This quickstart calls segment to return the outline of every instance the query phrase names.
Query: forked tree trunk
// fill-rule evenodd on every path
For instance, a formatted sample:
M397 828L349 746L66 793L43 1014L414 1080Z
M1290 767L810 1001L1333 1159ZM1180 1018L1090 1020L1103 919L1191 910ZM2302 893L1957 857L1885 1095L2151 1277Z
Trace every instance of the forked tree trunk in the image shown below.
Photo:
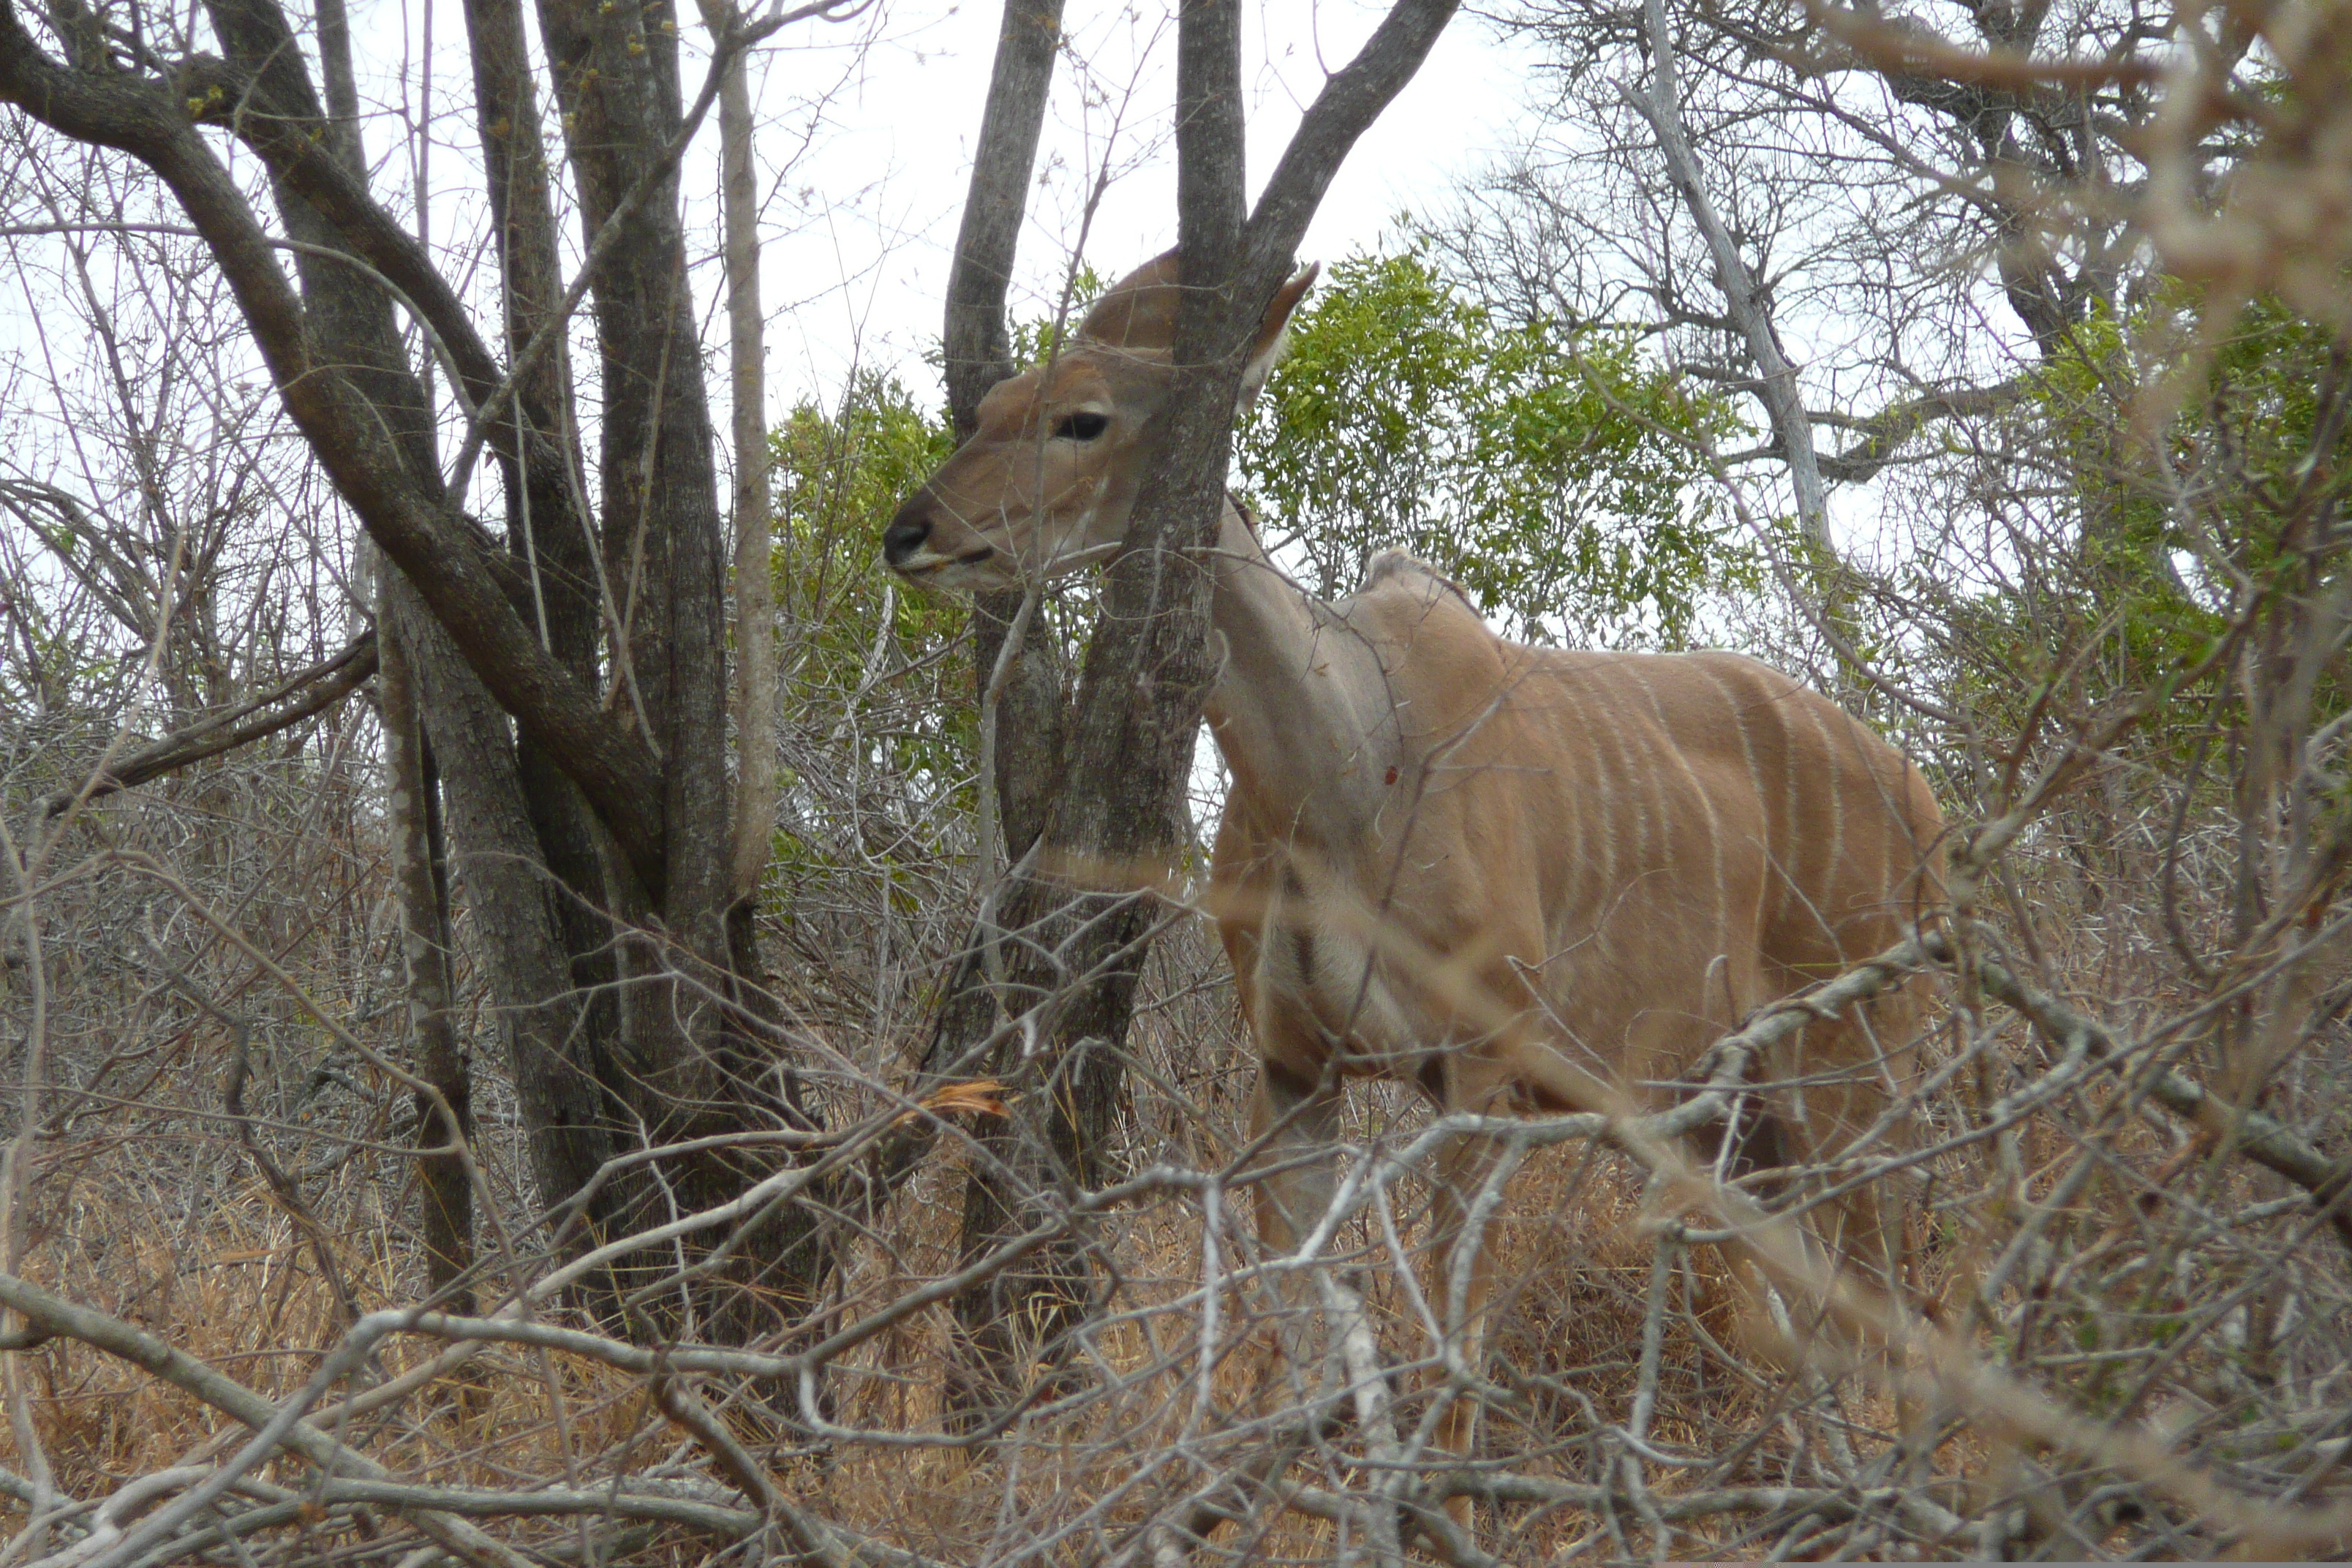
M663 853L655 879L625 856L604 856L604 889L619 966L617 1050L604 1080L656 1143L706 1138L794 1120L773 1038L752 1005L750 942L730 940L730 917L746 881L756 888L765 832L739 832L730 805L724 744L730 704L725 652L727 543L673 152L684 132L676 9L668 3L615 7L594 0L541 0L539 9L586 234L614 234L591 290L601 369L600 570L614 680L610 710L635 726L659 763ZM649 1300L662 1328L740 1340L787 1327L813 1302L828 1268L812 1217L824 1198L768 1219L750 1239L717 1233L696 1241L728 1244L728 1260L701 1283ZM770 1170L768 1154L719 1150L687 1154L668 1163L662 1189L642 1185L622 1217L634 1224L722 1203ZM671 1258L646 1255L646 1272L666 1272ZM742 906L736 935L748 939L750 907ZM748 816L763 814L756 776ZM757 426L756 387L746 413Z
M949 284L943 343L951 421L960 441L976 427L978 404L991 386L1014 371L1005 312L1009 282L1060 38L1061 0L1007 0L962 224ZM1058 781L1065 687L1063 650L1034 621L1017 653L1005 662L1006 683L992 706L986 698L1022 595L982 595L975 607L975 695L994 731L992 783L1003 853L1017 863L1041 833ZM959 954L916 1079L919 1095L951 1081L1000 1072L1002 1008L991 981L990 952L1007 928L1003 909L976 921ZM841 1205L840 1234L873 1225L931 1145L934 1123L919 1117L887 1138L834 1198ZM998 1213L984 1176L967 1186L965 1237L983 1246ZM974 1296L957 1302L967 1334L996 1315L992 1298ZM1017 1145L1000 1127L983 1121L976 1131L1000 1160ZM975 1403L958 1391L950 1399L951 1414ZM960 1391L972 1380L959 1367L950 1377Z
M1007 946L1000 1005L1011 1015L1028 1011L1040 1046L1018 1060L1016 1117L995 1136L968 1190L961 1257L968 1265L1026 1231L1060 1229L1059 1238L962 1293L955 1306L968 1351L951 1374L950 1422L971 1431L993 1426L1032 1394L1032 1368L1057 1369L1071 1354L1097 1289L1083 1227L1066 1222L1065 1194L1110 1179L1124 1095L1126 1045L1139 975L1161 910L1150 892L1105 893L1071 886L1055 868L1117 868L1145 889L1170 868L1212 667L1205 640L1210 579L1201 562L1223 504L1235 401L1246 347L1330 178L1356 138L1412 75L1454 9L1450 0L1404 0L1318 98L1250 216L1244 185L1238 7L1214 0L1185 0L1179 14L1177 128L1180 246L1187 287L1174 341L1174 383L1125 549L1108 569L1074 707L1062 734L1060 787L1041 816L1041 856L1005 898L1003 926L1024 938Z
M515 484L516 463L507 461L507 544L527 575L526 609L551 655L585 687L594 686L605 599L585 489L567 350L561 341L526 373L505 424L540 451ZM538 98L519 0L467 0L465 13L474 79L477 134L482 151L502 290L501 336L510 363L552 320L562 296L557 229ZM592 808L552 755L526 732L517 739L515 767L530 833L563 894L553 901L549 936L579 997L571 1020L578 1033L570 1055L583 1073L600 1122L614 1086L619 1026L604 857ZM548 1192L551 1203L570 1194Z
M482 334L422 246L368 192L346 60L330 62L338 111L328 116L279 0L206 0L225 58L193 58L170 79L140 67L80 69L48 58L15 6L0 2L0 96L69 137L120 147L150 165L182 205L227 279L298 430L387 558L382 618L404 652L425 744L440 767L461 887L500 1020L511 1030L513 1072L541 1196L560 1212L592 1181L625 1125L660 1139L775 1124L761 1078L772 1053L741 1021L725 921L736 881L725 758L724 540L678 204L675 160L684 145L675 20L668 8L544 0L538 21L552 58L593 259L591 283L602 371L600 515L591 512L561 344L520 372L510 398L499 356L557 326L557 243L520 14L511 0L469 0L467 13L504 298L502 330ZM430 324L467 407L491 410L468 442L505 470L508 550L493 547L445 481L422 382L403 353L385 281ZM268 171L299 291L219 154L188 121L192 112L237 136ZM736 1194L747 1169L709 1157L676 1163L666 1194L698 1207ZM610 1194L589 1220L608 1227L643 1216L651 1183ZM728 1287L723 1276L672 1300L701 1324ZM737 1249L736 1277L768 1274L764 1237ZM331 42L347 34L331 3L320 31Z

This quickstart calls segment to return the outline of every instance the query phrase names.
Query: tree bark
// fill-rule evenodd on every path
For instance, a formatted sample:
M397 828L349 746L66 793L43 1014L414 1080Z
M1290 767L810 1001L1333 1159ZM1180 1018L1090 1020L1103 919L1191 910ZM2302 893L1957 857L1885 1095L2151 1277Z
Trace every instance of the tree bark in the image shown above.
M948 292L943 336L950 418L960 441L976 429L978 405L991 386L1015 370L1005 316L1009 283L1059 40L1060 0L1007 0ZM1008 682L991 709L988 688L1023 596L1013 593L979 595L973 609L975 698L994 731L992 778L982 787L992 790L1004 851L1016 863L1040 835L1059 778L1065 689L1062 649L1034 618L1007 669ZM959 955L917 1074L918 1094L949 1080L993 1071L996 1052L987 1048L1002 1020L999 1000L990 983L991 951L1006 928L1002 909L975 921ZM919 1118L882 1142L857 1176L845 1226L873 1223L931 1144L933 1124ZM967 1234L986 1230L985 1214L976 1183L967 1184ZM974 1135L1005 1147L999 1127L983 1121Z
M675 165L664 162L683 124L674 8L542 0L539 8L587 233L617 226L617 237L592 290L604 402L599 424L603 569L618 607L614 653L628 686L625 703L661 763L656 798L666 847L659 885L619 881L608 889L618 924L620 1031L628 1098L657 1141L736 1130L746 1110L745 1062L705 987L679 984L680 965L728 976L730 821L725 769L724 562L712 429L699 365ZM700 1160L685 1177L680 1199L698 1207L719 1197L739 1173ZM630 205L627 195L648 180L651 195Z
M978 404L992 385L1015 373L1005 314L1007 296L1060 37L1062 0L1006 0L947 294L943 371L956 437L961 443L976 429Z
M959 443L977 429L979 403L994 384L1016 373L1005 311L1009 286L1060 38L1062 0L1007 0L948 291L942 343L950 418ZM1023 595L1015 591L978 595L973 609L975 697L993 731L992 787L1005 860L1016 864L1036 840L1060 774L1066 689L1064 651L1039 618L1032 616L992 707L988 695L1009 631L1018 619ZM942 1013L932 1052L943 1068L994 1028L998 1007L985 990L982 946L996 933L976 930Z
M1088 891L1060 878L1056 867L1121 868L1140 890L1168 870L1213 668L1205 641L1211 576L1203 563L1224 500L1234 408L1246 348L1330 179L1356 139L1411 78L1454 9L1452 0L1402 0L1311 105L1252 214L1245 200L1238 8L1226 0L1185 0L1179 13L1177 133L1180 249L1186 284L1172 353L1174 384L1124 548L1109 567L1067 734L1066 781L1047 814L1037 866L1007 898L1006 929L1024 931L1005 987L1007 1011L1030 1011L1039 1046L1019 1063L1020 1111L1005 1132L1018 1153L979 1166L969 1192L962 1249L967 1263L1005 1237L1065 1212L1064 1193L1108 1180L1124 1093L1124 1051L1139 973L1160 913L1151 893ZM955 1307L970 1352L950 1373L950 1421L971 1430L993 1425L1030 1396L1028 1369L1066 1360L1091 1308L1087 1240L1074 1224L1067 1238L962 1293Z
M472 1142L469 1074L454 1030L446 858L438 849L437 778L424 738L416 693L404 642L383 638L377 684L378 707L384 741L394 882L400 911L409 1007L412 1071L440 1094L456 1121L444 1117L430 1094L415 1095L420 1180L422 1234L432 1294L448 1311L471 1312L471 1292L452 1292L471 1262L472 1191L466 1161L456 1150Z
M943 335L944 370L952 424L959 443L977 428L979 405L990 387L1019 370L1013 359L1005 305L1060 37L1061 0L1007 0L948 292ZM994 731L992 787L1006 860L1017 864L1042 830L1061 762L1065 689L1063 650L1034 615L992 711L988 694L1009 630L1019 616L1021 593L981 594L974 604L974 694ZM993 1027L996 1009L991 998L967 1005L981 973L979 932L942 1016L960 1020L948 1036L951 1058Z
M947 295L943 334L944 373L952 426L960 444L977 429L979 405L989 388L1014 373L1005 304L1060 37L1061 0L1007 0ZM974 695L994 733L992 789L1007 859L1017 862L1036 838L1058 774L1064 695L1062 651L1034 616L992 711L989 688L1024 595L1014 591L978 595L974 607ZM995 1027L998 1007L986 989L982 948L994 933L976 926L950 986L925 1062L927 1077L945 1073Z
M730 919L740 919L747 935L735 942L739 953L747 951L750 917L771 857L777 795L777 703L769 458L764 393L764 322L761 300L752 117L745 54L739 51L726 68L720 96L721 181L734 452L734 600L737 654L734 713L738 747L738 790L730 864ZM715 43L723 40L734 11L727 0L702 0L703 16Z
M533 1177L543 1205L561 1211L614 1152L589 1042L578 1026L583 998L572 983L553 908L559 896L541 863L506 720L410 584L387 574L379 611L410 649L427 742L441 765L443 791L457 847L456 871L486 963L492 999L508 1043L510 1071L523 1121Z
M506 472L508 548L527 574L530 612L547 650L583 686L595 686L600 630L612 613L586 495L567 348L561 342L525 370L510 416L500 423L500 462ZM504 340L509 363L519 360L536 334L554 322L563 294L553 198L520 0L467 0L465 11L475 85L477 131L483 155L500 271ZM577 1042L566 1054L576 1069L591 1072L603 1090L605 1111L626 1098L615 1067L621 1053L605 863L614 856L588 803L554 753L526 731L518 736L516 762L520 792L545 865L570 896L555 900L551 928L577 996Z
M674 5L613 6L597 0L541 0L539 8L586 232L617 234L591 294L600 356L602 571L612 595L612 654L621 685L613 707L632 716L660 758L665 856L658 887L634 881L618 862L606 868L618 968L619 1052L610 1080L652 1141L667 1142L812 1121L796 1102L796 1080L764 1023L742 883L752 837L763 867L773 790L752 776L741 826L730 805L724 740L730 704L724 641L729 548L719 503L713 427L702 375L673 150L684 127ZM760 1220L755 1237L720 1238L728 1256L700 1284L662 1297L709 1337L740 1341L788 1329L815 1303L834 1257L818 1218L831 1205L829 1184L803 1204ZM661 1187L640 1186L632 1219L667 1217L667 1206L711 1207L772 1170L774 1154L713 1149L670 1162ZM730 222L739 242L750 218L749 104L720 79L722 130L731 136ZM738 380L739 438L748 466L765 451L759 390ZM757 298L739 294L737 366L757 358ZM764 532L765 505L752 498L738 519ZM773 689L773 676L747 667L746 681ZM740 19L729 8L721 23L731 46Z
M950 416L959 442L977 428L979 403L991 387L1014 372L1005 304L1060 39L1061 0L1006 0L947 296L942 342ZM1040 835L1059 781L1065 700L1064 655L1042 617L1029 616L1020 643L1007 655L1004 641L1020 618L1021 593L981 594L973 605L975 698L989 735L992 804L1007 861L1017 864ZM919 1076L925 1088L952 1077L1003 1073L1002 1049L985 1050L1002 1018L1001 1001L991 983L1008 915L993 888L950 978ZM967 1256L1001 1230L1010 1212L1004 1194L1045 1179L1049 1130L989 1121L974 1130L989 1157L967 1180L962 1235ZM986 1420L1003 1377L986 1369L1013 1362L1005 1291L974 1289L955 1300L961 1334L977 1351L978 1368L961 1362L950 1367L950 1420ZM880 1178L886 1189L902 1176L919 1152L919 1133L893 1150ZM1005 683L990 698L998 665L1009 658ZM983 864L982 877L997 877L997 866Z

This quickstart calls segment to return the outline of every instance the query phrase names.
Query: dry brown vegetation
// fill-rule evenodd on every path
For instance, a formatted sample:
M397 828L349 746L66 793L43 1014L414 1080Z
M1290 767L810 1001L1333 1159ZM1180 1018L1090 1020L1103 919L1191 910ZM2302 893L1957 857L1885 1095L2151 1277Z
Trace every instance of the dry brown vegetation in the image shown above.
M1789 1284L1767 1295L1751 1258L1658 1232L1639 1163L1572 1142L1529 1163L1491 1240L1503 1263L1484 1464L1460 1479L1483 1498L1476 1541L1448 1543L1459 1560L1885 1551L1906 1541L1962 1550L1989 1527L2063 1556L2122 1550L2208 1556L2231 1539L2135 1454L2055 1445L1929 1360L1917 1374L1937 1444L1898 1451L1895 1400L1869 1376L1838 1378L1834 1343L1791 1354L1814 1304ZM1101 1313L1037 1410L979 1448L941 1436L952 1320L936 1305L873 1333L829 1362L822 1436L779 1378L677 1373L776 1490L776 1513L937 1563L1117 1560L1279 1445L1296 1452L1278 1479L1260 1473L1205 1551L1258 1561L1327 1561L1359 1548L1360 1500L1394 1484L1363 1464L1360 1413L1278 1363L1239 1183L1219 1194L1218 1272L1204 1276L1204 1191L1189 1180L1231 1167L1251 1067L1221 959L1197 921L1159 945L1131 1048L1135 1088L1122 1162L1135 1193L1088 1226L1107 1289ZM22 1215L26 1280L181 1350L274 1403L295 1394L358 1313L397 1313L424 1300L401 1093L196 921L173 929L131 859L157 830L211 833L165 794L106 810L111 847L43 901L54 1050L84 1068L59 1094L75 1113L38 1152ZM2173 1121L2101 1074L1989 1138L1980 1090L1937 1097L1942 1141L1914 1228L1920 1296L1968 1349L2058 1409L2152 1431L2229 1495L2329 1497L2345 1368L2343 1252L2303 1192ZM688 1563L764 1527L711 1450L661 1406L667 1375L553 1346L491 1342L392 1403L369 1401L457 1337L426 1322L357 1368L312 1421L434 1500L496 1495L506 1513L605 1489L702 1504L701 1528L622 1524L601 1511L499 1526L499 1540L539 1556ZM142 1477L217 1462L247 1430L133 1362L67 1333L12 1357L50 1487L100 1500ZM383 900L362 817L280 849L310 886L346 892L275 921L231 875L214 890L245 931L363 1040L395 1050L398 1018L322 983L381 962ZM2151 1022L2194 1005L2165 994L2149 931L2085 919L2099 885L2063 853L2038 869L2014 859L2045 970L2108 1002L2135 996ZM826 1325L871 1319L955 1268L963 1163L950 1134L846 1266ZM285 1457L256 1468L228 1507L279 1562L403 1558L417 1538L355 1498L289 1509L320 1484L316 1468ZM1416 1251L1418 1184L1402 1171L1386 1201L1343 1226L1328 1256L1364 1292L1392 1365L1429 1353L1396 1264ZM164 963L255 1025L251 1134L296 1176L307 1219L273 1196L220 1107L232 1034L173 988ZM2344 1056L2338 1026L2324 1017L2285 1062L2262 1103L2290 1127L2336 1125ZM1942 1026L1943 1060L1975 1054L1993 1091L2049 1083L2060 1050L1990 1005L1975 1043L1957 1014ZM1427 1120L1406 1095L1360 1094L1350 1147L1394 1157ZM494 1101L477 1155L505 1225L530 1212ZM541 1268L524 1241L487 1244L482 1310ZM594 1317L553 1304L528 1314L614 1352ZM803 1026L833 1039L859 1026L814 999ZM87 1512L46 1522L52 1552L79 1538ZM1203 1346L1203 1286L1218 1290L1222 1330ZM911 1000L892 1019L904 1051L923 1016ZM265 855L246 867L273 885L289 871ZM1389 1414L1408 1433L1417 1403L1404 1395Z
M470 1068L472 1137L439 1140L420 1060L381 687L151 779L124 776L146 737L189 733L329 659L391 582L257 394L228 300L119 162L9 120L12 266L72 294L81 330L115 352L47 379L16 358L0 466L0 661L1 1394L0 1568L218 1563L941 1564L2330 1556L2352 1547L2352 835L2347 172L2352 8L2341 3L2143 17L2112 58L2051 60L2032 32L1959 51L1861 14L1773 12L1786 36L1724 34L1727 59L1881 74L1906 104L1964 88L2090 136L2091 104L2136 116L2128 181L2008 161L1984 177L2002 268L2110 240L2143 261L2099 306L2064 313L1997 397L1882 422L1848 476L1942 421L1880 482L1895 547L1841 562L1822 515L1754 529L1783 593L1715 611L1749 647L1866 714L1930 773L1950 822L1950 893L1904 943L1746 1021L1656 1113L1632 1092L1576 1115L1449 1126L1508 1145L1518 1173L1497 1191L1490 1356L1470 1365L1423 1257L1432 1158L1450 1131L1396 1085L1354 1091L1329 1229L1287 1258L1259 1247L1246 1109L1255 1062L1209 921L1199 847L1126 912L1158 927L1123 1037L1110 1142L1088 1182L1046 1153L1072 1044L1008 1007L941 1052L963 950L998 879L971 819L971 645L950 613L878 603L863 562L888 503L845 484L779 542L782 790L750 963L726 969L648 905L591 910L597 939L635 954L579 990L651 993L734 1031L726 1123L613 1116L612 1208L542 1191L484 849L458 836L439 893L453 916L450 1028ZM1678 1134L1736 1110L1761 1041L1922 975L1938 1000L1891 1135L1764 1178L1719 1182ZM1901 1194L1911 1277L1891 1296L1844 1273L1797 1217L1853 1184ZM427 1243L425 1157L454 1159L473 1206L463 1270ZM1741 516L1762 503L1733 459L1695 450L1692 479ZM1467 1463L1431 1440L1453 1400L1485 1412ZM974 1173L1020 1187L1012 1215L973 1221ZM1020 1288L975 1350L969 1302L1007 1280ZM963 1396L988 1358L1021 1397L995 1409ZM1054 910L1013 937L1087 950ZM1463 1027L1490 1033L1507 999L1470 997ZM810 1236L824 1266L768 1267Z

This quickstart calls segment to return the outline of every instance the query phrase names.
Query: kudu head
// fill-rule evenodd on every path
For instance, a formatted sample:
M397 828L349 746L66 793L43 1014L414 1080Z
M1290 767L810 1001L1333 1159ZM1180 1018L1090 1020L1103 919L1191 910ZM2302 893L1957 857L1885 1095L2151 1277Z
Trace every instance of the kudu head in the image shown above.
M898 574L926 586L972 592L1016 586L1031 577L1057 575L1106 554L1125 536L1171 382L1171 351L1181 289L1172 251L1147 265L1106 293L1049 363L1002 381L982 399L974 435L902 505L883 534L884 560ZM1311 266L1285 282L1265 311L1251 344L1239 401L1246 406L1278 358L1285 328L1318 271Z

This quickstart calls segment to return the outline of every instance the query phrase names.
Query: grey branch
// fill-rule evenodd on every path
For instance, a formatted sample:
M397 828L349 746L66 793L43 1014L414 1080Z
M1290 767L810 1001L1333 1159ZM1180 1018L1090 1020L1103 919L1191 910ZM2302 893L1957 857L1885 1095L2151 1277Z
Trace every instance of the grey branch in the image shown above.
M20 1279L0 1273L0 1303L19 1312L33 1327L80 1341L106 1353L129 1362L257 1432L271 1425L281 1413L269 1400L165 1342L116 1318L65 1300ZM329 1473L373 1480L391 1480L390 1473L311 1424L298 1420L289 1424L282 1445ZM437 1543L465 1560L525 1568L525 1560L463 1521L429 1510L416 1510L407 1516Z
M1781 350L1759 286L1706 191L1682 121L1673 42L1662 0L1645 0L1644 9L1654 70L1647 96L1624 89L1623 97L1650 124L1666 164L1668 174L1708 247L1728 314L1746 343L1759 377L1756 389L1786 456L1793 485L1800 523L1808 541L1822 552L1829 550L1824 482L1793 367Z
M328 659L307 668L259 697L175 731L112 763L83 791L50 795L41 804L45 816L60 814L78 798L92 798L139 785L164 774L266 738L327 710L374 675L379 659L374 634L370 631Z
M2352 1217L2342 1202L2352 1173L2266 1113L2225 1100L2169 1068L2145 1079L2148 1096L2169 1111L2214 1138L2220 1147L2232 1150L2302 1187L2326 1216L2347 1248L2352 1250ZM2018 1012L2054 1046L2067 1047L2081 1043L2095 1061L2128 1062L2133 1053L2107 1026L2042 992L1990 957L1978 957L1974 967L1986 994ZM1954 959L1948 938L1936 934L1926 941L1929 955L1948 964Z
M1842 482L1864 482L1878 475L1905 444L1932 422L1944 419L1980 417L2000 412L2023 394L2021 384L2012 381L1987 387L1963 387L1928 393L1891 405L1863 419L1820 411L1808 416L1811 423L1854 431L1859 437L1842 452L1818 460L1823 477Z

